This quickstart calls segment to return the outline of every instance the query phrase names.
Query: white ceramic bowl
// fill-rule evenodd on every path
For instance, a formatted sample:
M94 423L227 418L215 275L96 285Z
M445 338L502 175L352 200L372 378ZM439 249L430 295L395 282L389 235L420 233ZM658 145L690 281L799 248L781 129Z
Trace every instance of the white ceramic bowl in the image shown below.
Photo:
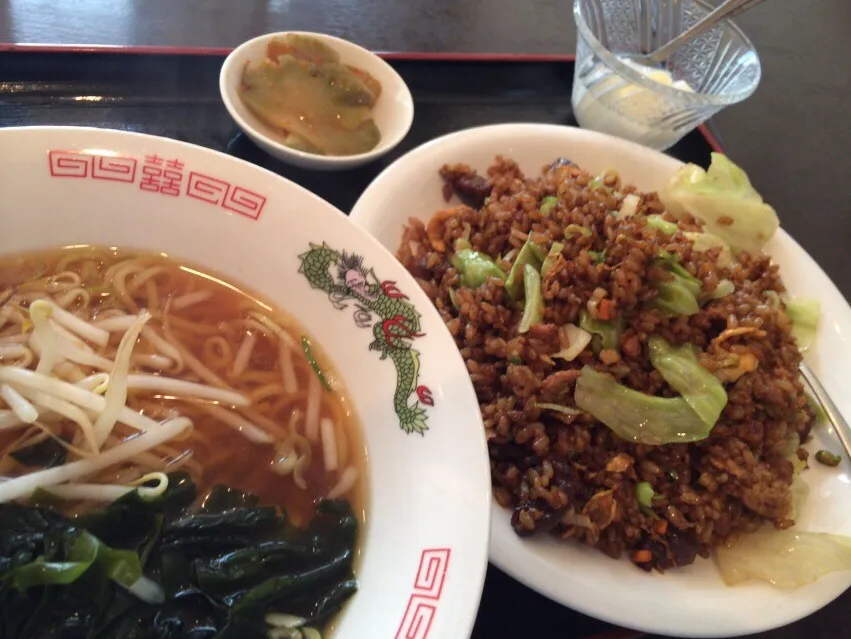
M520 539L510 527L510 512L494 505L490 557L495 564L531 588L576 610L620 625L659 634L687 637L727 637L759 632L790 623L826 605L851 585L851 572L833 573L801 589L785 591L754 582L732 588L724 586L714 562L700 559L691 566L661 574L648 574L634 567L628 559L613 561L596 550L548 537ZM499 153L517 161L526 175L536 175L557 157L565 157L595 174L614 167L625 181L645 190L658 190L681 164L677 160L642 146L602 134L569 127L531 124L505 124L467 130L436 139L406 154L381 173L357 202L350 216L394 252L398 247L403 225L410 216L424 220L445 206L438 170L444 163L464 162L483 172ZM817 342L806 358L844 415L851 416L851 397L846 382L851 376L851 308L815 261L782 229L767 246L792 294L820 299L823 315ZM851 463L845 458L838 469L815 464L803 475L811 491L797 526L804 530L851 535ZM821 448L842 450L831 429L817 428L808 447L813 453ZM782 219L782 202L774 202Z
M391 66L375 54L349 41L325 34L292 31L266 34L254 38L242 44L229 54L221 69L219 83L221 96L230 115L249 138L269 154L283 161L303 168L325 170L342 170L357 167L380 158L398 145L407 134L413 122L414 112L413 98L405 82ZM246 63L264 59L269 41L290 33L309 36L319 40L339 53L342 61L369 73L381 84L382 90L372 114L382 135L379 145L369 152L350 156L324 156L293 149L277 141L274 132L245 106L238 93L241 76Z
M367 519L357 576L361 587L343 613L336 637L408 637L418 639L468 636L473 626L486 570L490 506L489 468L477 400L453 340L413 278L374 240L329 204L304 189L253 165L200 147L147 135L92 129L43 127L0 130L0 184L1 254L87 244L161 252L199 266L229 282L244 285L292 315L322 347L347 388L363 427L368 458ZM336 250L358 253L381 282L390 282L421 313L421 336L410 345L419 355L418 377L405 402L425 410L425 433L405 433L393 405L398 374L391 358L383 359L368 346L374 339L372 327L383 319L375 313L361 329L352 318L358 300L344 293L333 301L300 273L300 254L324 243Z

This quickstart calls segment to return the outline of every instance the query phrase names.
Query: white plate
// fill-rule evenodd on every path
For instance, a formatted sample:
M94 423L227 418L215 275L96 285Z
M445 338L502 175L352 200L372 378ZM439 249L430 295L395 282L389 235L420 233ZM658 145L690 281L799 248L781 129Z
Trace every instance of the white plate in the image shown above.
M103 130L48 127L0 130L0 220L0 254L78 244L92 244L163 252L199 266L233 284L242 284L294 316L329 356L348 391L362 425L368 457L367 518L357 576L361 587L344 610L336 637L425 638L469 636L474 622L487 565L490 499L487 456L476 398L462 359L436 311L408 273L377 242L329 204L304 189L254 165L199 147L157 137ZM321 244L362 256L364 270L372 269L387 296L402 293L420 314L420 336L410 344L420 355L414 385L402 385L404 405L424 410L426 431L406 433L400 426L411 423L393 407L398 378L393 353L383 360L369 345L382 318L379 310L369 313L357 307L371 305L355 298L347 282L334 281L336 296L313 286L301 269L301 256ZM331 264L328 281L339 276ZM372 288L369 298L385 300Z
M730 589L723 584L713 561L699 559L694 565L662 575L644 573L625 559L615 562L596 550L548 538L518 539L509 525L510 513L495 505L492 516L490 558L495 564L526 585L560 603L603 620L644 631L690 637L733 636L766 630L793 622L823 607L851 585L851 573L834 573L809 586L788 592L755 582ZM623 140L575 128L532 124L506 124L467 130L432 141L403 156L384 171L362 195L350 216L394 252L398 248L402 226L409 216L426 219L445 205L438 170L443 163L464 162L483 172L498 153L517 161L527 175L537 175L543 166L562 156L595 173L616 167L625 181L645 190L657 190L681 164L675 159ZM766 249L781 266L782 275L791 293L819 298L824 314L817 343L806 358L844 414L851 416L851 394L846 385L851 376L851 308L815 261L782 229ZM814 462L804 476L812 491L799 523L800 529L851 535L851 467L846 459L839 468L826 468ZM833 433L821 431L807 448L842 450ZM783 210L783 202L773 202L781 217L794 212Z

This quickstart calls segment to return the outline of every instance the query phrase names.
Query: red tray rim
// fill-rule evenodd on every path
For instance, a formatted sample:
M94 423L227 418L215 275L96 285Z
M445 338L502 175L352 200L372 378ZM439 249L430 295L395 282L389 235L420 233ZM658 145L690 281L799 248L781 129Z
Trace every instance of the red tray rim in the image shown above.
M0 43L0 52L20 53L127 54L162 55L195 55L226 56L234 49L227 47L189 47L171 46L80 44L20 43ZM431 52L408 52L380 51L376 54L387 60L435 61L450 62L575 62L574 54L533 54L487 53ZM714 152L723 152L719 142L704 124L697 128Z
M98 53L121 54L170 55L196 55L225 56L234 50L230 47L192 47L170 46L128 45L31 43L0 43L0 52L45 53ZM576 57L572 54L524 54L502 53L412 52L388 51L376 51L377 55L388 60L480 61L491 62L572 62Z

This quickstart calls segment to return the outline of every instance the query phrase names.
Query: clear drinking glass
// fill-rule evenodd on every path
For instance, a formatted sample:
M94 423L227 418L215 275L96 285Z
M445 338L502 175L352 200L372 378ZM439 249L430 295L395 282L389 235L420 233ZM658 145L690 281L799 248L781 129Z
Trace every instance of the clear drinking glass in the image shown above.
M573 109L580 126L629 139L659 150L667 149L694 128L726 106L742 101L755 91L761 76L760 62L753 45L737 26L727 20L684 45L657 70L635 64L629 58L651 52L677 35L711 11L713 7L700 0L574 0L574 15L578 31L578 38L572 102Z

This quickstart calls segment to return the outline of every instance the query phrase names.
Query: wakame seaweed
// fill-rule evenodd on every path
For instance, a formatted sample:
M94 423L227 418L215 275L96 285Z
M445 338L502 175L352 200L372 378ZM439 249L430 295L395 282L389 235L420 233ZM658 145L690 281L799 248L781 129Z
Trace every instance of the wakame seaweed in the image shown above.
M72 520L40 505L0 504L0 638L11 639L247 639L267 637L265 614L271 611L303 616L311 627L321 628L358 588L352 571L359 526L348 501L321 501L313 518L303 528L295 527L277 507L260 506L256 495L217 485L195 509L196 486L185 473L172 473L166 493L155 499L143 499L135 490L99 510ZM148 604L126 586L141 575L163 591L165 602Z

